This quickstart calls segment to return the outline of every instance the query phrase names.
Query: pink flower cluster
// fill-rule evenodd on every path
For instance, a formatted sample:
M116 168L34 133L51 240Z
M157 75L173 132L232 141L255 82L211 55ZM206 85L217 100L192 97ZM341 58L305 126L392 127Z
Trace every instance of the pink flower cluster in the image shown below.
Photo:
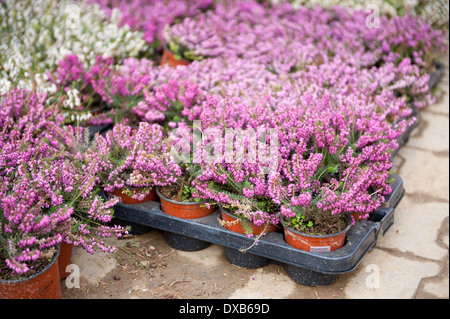
M132 110L145 122L166 124L169 128L175 128L178 122L182 121L186 123L190 123L199 117L202 110L201 104L204 99L204 95L201 89L196 84L192 84L188 81L184 80L181 81L171 80L158 86L154 86L152 91L143 90L145 99L137 104Z
M175 182L181 173L180 167L173 159L170 153L170 145L164 136L162 127L156 124L152 125L141 121L139 128L135 129L129 126L122 124L116 124L111 131L108 131L104 136L96 133L92 145L86 150L86 156L91 162L95 162L97 166L96 170L98 181L98 185L108 192L112 192L117 189L127 189L135 187L139 187L150 188L158 186L165 186ZM142 195L136 194L137 198Z

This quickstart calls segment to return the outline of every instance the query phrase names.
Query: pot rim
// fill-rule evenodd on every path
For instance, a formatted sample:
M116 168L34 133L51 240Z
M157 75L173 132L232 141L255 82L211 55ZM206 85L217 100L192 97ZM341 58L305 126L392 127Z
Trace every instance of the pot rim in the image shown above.
M159 191L160 186L157 186L155 187L157 195L164 200L171 203L181 205L192 205L205 204L208 202L205 200L197 202L180 202L169 199L163 196Z
M222 205L218 205L220 210L220 212L225 213L226 215L236 219L242 220L242 218L237 216L223 208ZM277 226L277 225L269 223L271 225ZM254 224L255 226L260 227L258 226Z
M104 110L105 110L109 107L106 105L102 105L104 106L98 106L92 109L89 109L90 112L94 112Z
M232 217L236 219L243 219L229 212L225 209L221 206L223 205L218 205L219 209L221 213L224 213L228 216Z
M151 188L149 189L151 190L155 189L155 186L151 186L145 187L145 186L143 187L127 187L119 188L115 188L114 191L110 192L112 191L104 191L110 193L111 193L115 191L123 191L124 189L133 190L138 190L147 188Z
M56 247L56 250L55 255L54 255L52 260L44 269L33 275L25 278L14 280L15 279L10 280L6 280L0 279L0 283L5 284L16 284L28 281L38 277L39 276L43 274L51 268L57 261L59 257L60 253L60 243L59 243L53 247Z
M349 213L347 212L341 215L345 216L344 217L347 223L346 227L341 231L337 233L330 234L324 235L318 235L305 233L297 230L289 226L284 225L284 215L282 218L282 225L290 231L294 233L305 237L316 238L328 238L338 236L346 233L352 226L352 219Z

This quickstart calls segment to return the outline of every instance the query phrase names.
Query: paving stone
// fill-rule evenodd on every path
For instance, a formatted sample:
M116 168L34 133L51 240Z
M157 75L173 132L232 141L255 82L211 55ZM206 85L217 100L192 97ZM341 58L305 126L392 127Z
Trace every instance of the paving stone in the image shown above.
M423 112L420 116L422 122L421 125L427 123L426 129L421 132L417 129L412 133L411 137L408 142L408 146L416 147L432 151L441 152L449 150L449 117L444 115L439 115L427 112ZM447 106L448 109L448 103Z
M423 113L434 113L438 114L449 115L449 94L448 79L447 82L446 86L442 85L441 84L439 90L435 93L436 99L436 103L432 105L429 106L423 110Z
M238 289L229 296L229 299L282 299L288 297L294 290L297 285L290 278L285 275L274 273L268 273L264 272L264 268L259 268L249 277L248 281L243 288Z
M215 266L222 262L226 262L223 257L223 247L219 245L212 244L208 248L197 251L191 252L186 252L177 250L177 254L184 257L188 258L194 261L202 264L202 266L207 267Z
M443 237L443 241L447 246L448 249L449 245L449 235L447 235Z
M396 249L402 252L410 252L417 256L423 257L435 260L441 260L449 251L437 245L438 233L442 223L449 214L449 207L448 203L417 203L410 197L406 196L395 210L394 223L389 231L385 236L379 238L377 247L391 249Z
M447 156L443 157L434 155L428 151L413 149L407 145L399 151L405 161L399 170L399 174L403 179L405 190L411 194L421 194L439 199L449 201L449 157Z
M445 73L438 86L438 89L435 93L437 103L433 105L429 106L422 111L425 112L432 112L442 114L449 114L449 69L447 64L445 69Z
M72 260L73 264L78 265L80 270L80 277L87 281L91 284L95 285L104 277L111 271L115 268L117 263L115 258L113 254L104 252L96 252L95 254L91 254L86 251L82 248L77 246L73 250Z
M366 255L358 269L354 271L352 276L344 289L347 299L409 299L413 297L417 289L422 278L436 276L441 268L436 263L425 261L418 261L396 256L376 248Z
M441 280L434 282L425 284L424 288L424 292L425 291L434 295L438 298L449 298L449 280L448 273L445 278Z

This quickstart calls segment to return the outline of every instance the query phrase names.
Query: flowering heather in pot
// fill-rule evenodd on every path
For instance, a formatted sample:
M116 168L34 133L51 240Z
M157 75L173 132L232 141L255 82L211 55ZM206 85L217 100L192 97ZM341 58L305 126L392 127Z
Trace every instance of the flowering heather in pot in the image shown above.
M92 143L87 152L87 158L97 163L98 167L98 185L103 188L107 192L112 192L117 189L144 188L151 190L153 187L169 185L177 180L177 175L181 174L180 168L172 159L169 152L169 146L165 138L161 127L156 124L152 125L148 123L141 122L138 129L133 130L131 127L123 124L116 124L111 131L108 131L104 136L96 134ZM127 194L136 199L141 199L148 193L142 192L138 194Z
M337 215L348 213L363 214L366 218L384 202L384 195L388 195L391 191L389 175L392 167L391 152L397 147L395 139L406 130L406 121L402 121L393 127L385 122L380 121L375 117L358 115L351 109L343 106L333 107L333 100L329 97L316 101L316 109L289 108L289 112L281 113L273 120L281 126L279 133L281 173L274 179L271 195L275 203L281 205L280 210L286 224L305 232L321 233L325 230L318 227L326 224L327 219L332 219Z
M165 42L167 42L168 48L176 55L191 61L196 60L201 60L206 57L229 56L238 56L256 44L255 37L251 32L251 26L257 23L264 17L265 13L263 7L255 1L224 1L216 4L213 9L198 14L194 16L185 18L180 23L166 26L163 32Z
M59 89L70 93L73 89L80 94L76 105L80 105L80 113L89 115L89 123L96 125L106 124L113 122L120 123L124 121L137 126L139 121L133 113L131 108L144 98L143 89L155 82L157 75L153 66L153 62L144 58L138 59L132 57L124 59L121 63L115 62L113 58L108 57L98 56L93 66L87 69L85 69L76 55L69 55L60 61L56 76L53 80ZM87 111L102 105L107 105L113 111L92 117ZM73 108L73 102L70 107Z
M177 81L171 80L166 83L154 86L152 91L144 90L145 99L137 104L132 110L144 121L152 123L159 123L165 127L174 128L181 122L192 125L192 121L198 118L202 111L201 103L204 101L204 93L197 85L185 80Z
M279 221L279 205L273 202L270 188L273 177L277 175L279 169L277 158L278 154L273 154L266 145L267 131L251 130L224 130L210 127L204 131L202 140L198 141L192 162L199 164L199 171L192 184L195 189L194 196L202 198L219 205L240 218L249 237L253 235L249 224L260 226L278 225Z
M54 76L49 73L52 83L54 83L62 96L66 95L68 98L64 100L61 106L61 113L66 117L66 123L84 123L91 120L93 116L90 110L106 105L101 96L96 91L92 80L92 74L86 71L84 66L76 54L66 55L59 63ZM96 63L93 67L94 70L100 70ZM100 55L97 60L104 60ZM105 76L108 74L101 74Z
M113 251L114 247L105 243L102 239L113 234L119 236L128 230L119 227L105 227L112 219L114 201L103 202L95 187L96 175L96 163L86 161L83 154L76 151L78 142L73 137L81 132L69 127L64 131L55 122L47 120L44 116L37 120L33 111L44 110L38 115L46 115L45 110L32 105L29 110L22 108L24 101L34 101L35 95L15 90L2 102L0 110L13 109L21 111L23 115L19 120L12 119L19 112L1 112L3 123L7 124L0 133L0 211L0 257L1 271L0 275L2 279L16 278L21 275L31 273L41 261L52 256L54 246L63 240L80 246L92 253L96 250ZM39 107L44 103L41 99ZM25 125L25 119L30 120Z

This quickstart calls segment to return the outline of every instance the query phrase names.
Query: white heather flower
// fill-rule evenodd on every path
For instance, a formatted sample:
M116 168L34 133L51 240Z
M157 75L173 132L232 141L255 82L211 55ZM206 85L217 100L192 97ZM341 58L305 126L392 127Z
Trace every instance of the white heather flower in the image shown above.
M68 54L76 54L85 67L88 68L95 62L97 55L110 56L118 60L137 55L142 51L148 51L142 32L132 32L128 26L119 27L117 23L121 17L119 12L114 13L114 21L108 20L106 15L97 4L92 5L82 1L75 2L67 0L1 0L0 5L0 95L15 87L29 89L33 88L33 81L36 81L36 90L54 95L57 91L46 75L47 71L54 73L58 67L58 63ZM80 104L77 93L71 92L72 98L67 101L73 107ZM34 78L28 75L34 73Z

